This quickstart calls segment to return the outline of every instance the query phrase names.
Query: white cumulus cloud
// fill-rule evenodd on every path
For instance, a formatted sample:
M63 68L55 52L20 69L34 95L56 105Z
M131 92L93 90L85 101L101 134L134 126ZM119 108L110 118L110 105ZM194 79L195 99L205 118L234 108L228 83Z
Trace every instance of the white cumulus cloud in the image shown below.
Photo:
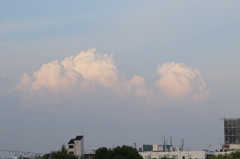
M160 78L156 83L160 90L163 94L169 96L171 99L184 98L190 101L196 102L200 101L204 101L209 97L210 93L209 89L207 88L199 70L188 67L185 64L181 63L176 63L172 62L170 63L165 63L158 67L157 72L160 77Z
M139 76L135 76L131 79L127 77L117 69L112 55L97 53L95 49L89 49L89 50L81 52L75 56L66 57L63 61L53 61L49 63L42 65L40 69L36 71L31 74L24 73L21 79L20 83L15 85L15 89L26 93L25 95L29 96L30 94L37 93L41 92L41 96L45 95L50 98L49 93L54 95L58 93L70 96L76 96L80 93L87 92L93 92L100 89L103 90L107 90L114 94L121 96L132 96L132 94L136 94L138 96L144 96L144 84L145 82L143 78ZM28 97L24 97L25 100Z
M45 89L51 92L61 92L63 91L70 92L74 89L78 88L80 89L84 82L85 82L81 74L80 74L72 69L64 69L63 65L61 65L58 61L54 61L52 62L47 64L43 64L40 70L34 72L32 76L28 75L29 74L24 73L20 84L17 85L17 89L21 90L30 91L37 91L43 89Z
M19 84L15 84L15 89L21 92L22 99L26 100L37 99L37 97L41 98L45 100L47 99L59 101L63 98L68 98L68 100L86 100L86 96L89 99L98 99L106 94L107 98L113 100L121 101L123 99L140 99L149 104L159 105L166 96L169 96L171 101L175 99L193 102L204 101L206 100L210 93L199 71L186 66L182 63L163 63L157 70L157 74L161 77L155 83L159 89L153 89L152 84L147 83L143 77L135 75L132 78L128 77L118 70L114 61L112 55L97 53L95 49L89 49L89 50L80 52L80 53L74 56L67 57L61 61L56 60L46 64L43 64L40 69L30 74L24 73Z
M83 78L94 82L98 82L100 84L105 87L110 87L114 85L115 85L118 80L118 71L113 60L113 55L111 55L96 53L96 49L89 49L88 51L84 51L75 56L71 56L64 59L61 63L63 66L65 70L73 70L79 73L83 76Z

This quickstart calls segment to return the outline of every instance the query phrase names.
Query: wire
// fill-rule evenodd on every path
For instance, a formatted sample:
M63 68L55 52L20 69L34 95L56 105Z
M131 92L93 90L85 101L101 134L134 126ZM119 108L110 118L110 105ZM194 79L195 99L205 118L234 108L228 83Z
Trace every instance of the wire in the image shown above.
M0 151L5 152L10 152L18 154L16 153L18 153L26 155L43 155L47 153L39 153L29 152L31 151L27 152L21 151L7 150L0 149ZM4 159L2 158L0 158L0 159Z

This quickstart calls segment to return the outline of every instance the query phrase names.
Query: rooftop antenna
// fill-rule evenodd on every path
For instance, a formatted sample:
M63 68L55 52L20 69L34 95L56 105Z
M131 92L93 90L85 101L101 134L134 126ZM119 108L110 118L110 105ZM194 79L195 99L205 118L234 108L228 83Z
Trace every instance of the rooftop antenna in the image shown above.
M83 122L82 125L82 135L84 135L83 132Z
M224 118L220 118L219 120L225 120L226 119L225 115Z
M184 140L184 139L182 139L182 150L183 152Z
M163 147L164 145L163 150L165 153L165 144L166 146L165 141L165 134L164 137L164 144Z
M170 144L172 147L172 135L170 138Z

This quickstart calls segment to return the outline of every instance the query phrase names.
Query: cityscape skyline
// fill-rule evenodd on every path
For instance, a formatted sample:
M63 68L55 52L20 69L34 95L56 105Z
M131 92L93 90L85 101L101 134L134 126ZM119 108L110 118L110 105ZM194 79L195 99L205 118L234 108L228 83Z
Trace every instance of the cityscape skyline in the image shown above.
M169 1L94 1L70 1L59 0L50 2L34 1L6 1L0 2L0 71L0 150L14 150L28 152L46 153L53 150L57 150L63 143L67 144L69 138L73 136L84 135L85 148L111 147L115 145L131 145L135 142L139 146L145 144L162 144L164 136L168 139L172 136L173 146L179 146L184 138L185 148L192 150L202 150L211 145L210 150L219 149L224 142L224 125L220 118L239 118L240 103L239 99L240 81L240 38L239 1L183 1L179 2ZM1 157L9 157L4 153Z

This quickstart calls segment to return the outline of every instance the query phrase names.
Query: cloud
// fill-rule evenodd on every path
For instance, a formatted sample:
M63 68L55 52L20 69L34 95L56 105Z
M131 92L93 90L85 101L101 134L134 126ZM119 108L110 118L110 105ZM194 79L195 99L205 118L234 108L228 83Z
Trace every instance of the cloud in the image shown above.
M73 70L79 73L84 77L82 78L89 80L93 82L96 82L100 84L105 87L110 87L116 84L116 83L118 79L118 71L113 60L112 61L113 55L102 54L96 53L96 49L89 49L88 51L84 52L84 51L75 56L71 56L64 59L61 63L64 67L64 69L69 70Z
M196 102L200 101L204 101L208 98L210 94L210 90L207 88L199 70L188 67L185 64L181 63L176 63L173 62L169 63L165 63L158 67L158 68L157 72L160 77L160 78L156 83L156 84L160 90L164 95L168 96L172 99L180 99L184 98L190 101Z
M73 91L77 89L82 91L86 89L90 89L92 85L100 85L103 87L113 87L117 81L117 72L118 72L112 59L112 55L103 54L95 53L96 49L89 49L87 52L83 51L78 54L79 55L67 57L61 61L53 61L47 64L43 64L41 68L37 71L36 71L31 75L24 73L20 83L15 87L19 90L37 91L42 89L46 89L52 92L69 92Z
M169 101L164 102L170 102L173 100L181 100L185 102L194 102L205 101L210 94L208 89L205 84L199 71L186 66L182 63L164 63L157 69L157 73L160 77L155 83L159 89L152 89L151 84L147 84L143 77L135 75L131 78L127 76L117 69L116 65L113 59L113 55L97 53L95 49L89 49L89 50L80 52L80 53L74 56L67 57L61 61L56 60L46 64L43 64L40 69L30 74L24 73L21 79L20 83L16 84L14 89L19 91L23 100L28 101L43 99L42 101L49 101L53 102L65 100L85 101L94 99L96 101L106 102L111 101L120 102L127 99L136 100L140 100L147 103L145 105L158 105L167 97L169 97Z
M58 96L64 96L64 98L77 98L87 92L92 92L92 96L96 92L101 91L102 94L106 93L111 94L115 94L116 96L125 98L127 96L132 96L132 94L136 94L136 96L144 96L144 84L145 82L143 78L139 76L135 76L131 79L127 77L117 69L114 61L113 60L113 55L111 55L96 53L96 49L89 49L89 50L81 52L75 56L66 57L64 60L60 61L56 60L46 64L43 64L40 69L36 71L31 74L24 73L21 79L20 83L15 85L15 90L21 91L21 96L24 100L33 98L34 94L42 98L51 100L53 99L58 100L61 98L55 98Z

